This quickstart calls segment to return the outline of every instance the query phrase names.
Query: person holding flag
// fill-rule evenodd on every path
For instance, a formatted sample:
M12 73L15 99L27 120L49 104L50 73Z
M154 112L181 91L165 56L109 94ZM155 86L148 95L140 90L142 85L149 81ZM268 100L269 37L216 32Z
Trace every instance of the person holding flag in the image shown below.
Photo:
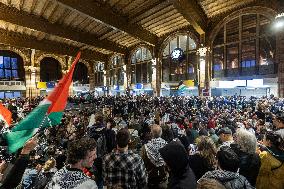
M80 58L81 52L79 52L71 66L71 67L67 74L61 79L56 87L52 93L45 99L29 114L28 114L26 118L22 120L13 128L12 128L11 132L7 132L4 136L7 142L8 146L9 153L14 153L22 147L25 143L28 140L39 130L43 129L47 127L56 125L60 124L67 101L68 96L69 92L69 87L72 81L72 77L74 72L75 67Z
M10 110L8 110L5 106L4 107L2 103L0 103L0 120L4 121L6 127L10 127L12 120L12 114Z

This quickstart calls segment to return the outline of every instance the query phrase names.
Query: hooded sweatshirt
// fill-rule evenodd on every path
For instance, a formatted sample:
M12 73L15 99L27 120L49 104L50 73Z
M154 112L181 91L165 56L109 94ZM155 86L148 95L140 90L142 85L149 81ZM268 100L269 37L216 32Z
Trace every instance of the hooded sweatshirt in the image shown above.
M170 169L170 175L169 179L168 188L173 189L194 189L198 186L196 186L196 181L195 176L193 172L189 166L188 157L187 153L184 147L179 142L173 141L172 141L164 147L159 150L161 155L164 160L166 164Z

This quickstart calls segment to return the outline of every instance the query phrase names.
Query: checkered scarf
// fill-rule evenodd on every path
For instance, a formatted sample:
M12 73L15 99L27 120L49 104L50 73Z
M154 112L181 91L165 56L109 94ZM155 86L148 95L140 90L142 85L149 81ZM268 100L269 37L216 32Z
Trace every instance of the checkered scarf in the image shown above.
M145 146L145 148L147 156L150 160L156 167L160 167L160 166L164 165L164 161L161 156L159 152L159 149L165 146L167 143L164 139L160 138L155 138L148 142Z

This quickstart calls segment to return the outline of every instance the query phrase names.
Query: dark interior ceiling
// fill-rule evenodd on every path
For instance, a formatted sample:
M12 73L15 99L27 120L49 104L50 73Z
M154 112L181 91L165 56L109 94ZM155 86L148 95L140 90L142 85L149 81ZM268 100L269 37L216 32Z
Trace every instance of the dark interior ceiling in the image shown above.
M276 6L282 0L274 0L270 1L266 0L82 0L0 0L0 43L17 46L37 49L59 54L74 55L76 51L81 50L82 54L85 59L104 60L113 53L126 54L130 48L140 43L156 46L158 39L174 31L184 28L191 27L200 35L206 33L211 22L219 20L228 14L243 7L250 6L265 2L270 5L272 4Z

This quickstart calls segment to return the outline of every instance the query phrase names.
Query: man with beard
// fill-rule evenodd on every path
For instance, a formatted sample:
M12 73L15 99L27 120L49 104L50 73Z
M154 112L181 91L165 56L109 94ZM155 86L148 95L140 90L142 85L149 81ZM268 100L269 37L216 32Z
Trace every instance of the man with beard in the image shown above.
M46 188L53 189L59 188L63 189L67 189L71 188L76 189L82 188L87 189L97 189L96 182L83 173L84 168L90 168L93 164L96 157L96 140L89 138L81 138L70 143L68 147L67 158L68 165L64 167L57 172L55 174L52 179L48 184Z

